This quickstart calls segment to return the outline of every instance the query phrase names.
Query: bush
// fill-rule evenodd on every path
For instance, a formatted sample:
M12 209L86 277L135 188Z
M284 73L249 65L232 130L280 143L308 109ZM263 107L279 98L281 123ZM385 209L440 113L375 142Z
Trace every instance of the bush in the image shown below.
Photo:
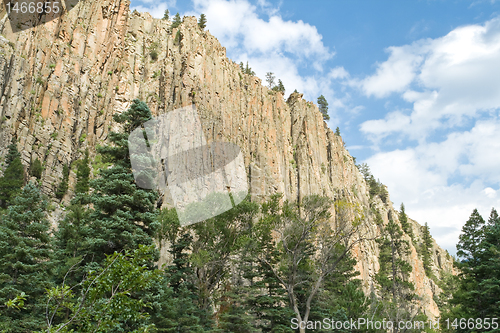
M41 179L43 168L41 163L39 159L38 158L31 164L30 171L30 175L37 178L37 179Z
M156 49L154 49L150 51L150 56L153 61L156 61L158 58L158 53Z
M66 165L64 165L63 168L63 176L62 180L57 189L55 194L57 199L62 199L66 193L68 188L69 171L69 167Z
M178 30L175 37L174 42L175 45L179 45L180 42L182 38L181 39L181 35L180 30Z

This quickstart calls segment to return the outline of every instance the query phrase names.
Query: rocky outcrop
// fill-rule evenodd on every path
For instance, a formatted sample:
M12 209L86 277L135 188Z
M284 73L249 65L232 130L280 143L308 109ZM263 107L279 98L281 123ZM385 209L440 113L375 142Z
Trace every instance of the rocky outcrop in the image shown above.
M11 137L16 137L26 170L36 157L44 164L42 190L52 196L62 176L63 164L70 164L81 157L86 147L95 158L95 147L104 141L116 125L112 120L113 113L124 112L135 98L145 100L155 116L194 103L198 110L207 142L226 141L241 146L249 178L249 187L253 198L260 199L277 192L282 192L287 199L296 200L313 193L336 197L345 197L365 210L367 222L366 232L374 237L380 229L370 211L370 205L377 207L385 224L390 217L397 221L397 213L390 202L370 199L367 186L341 139L328 128L316 106L295 92L285 101L283 94L264 87L259 77L243 74L238 65L226 57L226 50L209 32L199 29L195 17L185 17L182 25L172 30L170 21L154 19L147 13L130 12L128 0L83 0L68 13L44 25L15 33L11 31L4 9L0 21L0 127L0 155L4 156ZM412 277L429 316L434 317L440 313L431 297L440 290L425 274L421 260L412 244L410 259L414 268ZM374 240L357 245L353 252L367 293L373 288L373 278L378 269L378 246ZM436 243L433 250L434 270L453 272L452 261ZM420 235L420 226L412 220L415 235ZM70 173L70 189L76 175Z

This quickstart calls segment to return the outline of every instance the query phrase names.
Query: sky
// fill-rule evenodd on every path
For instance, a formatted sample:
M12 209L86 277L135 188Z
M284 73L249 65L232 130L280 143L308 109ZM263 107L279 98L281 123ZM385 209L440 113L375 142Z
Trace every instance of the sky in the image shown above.
M237 62L247 62L260 78L264 79L267 72L272 72L285 83L286 96L296 89L308 100L316 102L318 96L324 95L329 103L330 128L339 128L348 150L358 163L367 163L375 177L388 186L390 198L397 209L403 202L408 215L422 224L428 223L431 233L440 246L455 254L461 228L476 207L486 220L493 207L500 208L500 0L426 0L414 1L376 0L285 1L263 0L132 0L130 8L161 18L167 7L172 15L179 12L181 16L206 14L208 30L226 47L228 57Z

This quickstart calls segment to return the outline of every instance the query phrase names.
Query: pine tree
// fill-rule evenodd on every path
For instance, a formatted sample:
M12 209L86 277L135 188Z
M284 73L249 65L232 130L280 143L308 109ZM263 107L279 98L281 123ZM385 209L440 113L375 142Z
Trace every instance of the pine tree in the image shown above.
M475 208L469 219L463 227L462 229L462 233L459 237L459 242L457 245L457 257L462 258L463 268L467 270L473 269L477 266L479 258L479 252L481 249L481 243L484 238L484 229L485 221Z
M403 231L411 237L412 240L414 237L412 229L410 223L408 222L408 218L405 211L405 207L403 203L401 203L399 215L399 220L401 224Z
M457 254L462 260L458 265L461 271L458 290L454 293L450 303L455 306L447 313L448 317L463 318L494 318L500 315L499 307L500 303L500 278L498 273L500 268L500 223L497 212L493 208L487 225L476 208L463 227L457 246ZM458 332L474 332L467 328L463 329L459 328ZM494 329L490 332L500 332L500 329Z
M9 165L16 159L19 158L21 158L21 156L17 148L16 140L13 138L12 137L11 143L8 147L8 152L5 161L6 164Z
M169 252L172 256L173 261L171 265L166 268L166 279L170 293L170 297L161 299L157 303L157 307L152 315L153 321L159 329L158 332L204 332L204 323L210 327L212 323L209 319L209 313L200 309L198 302L198 291L193 282L193 277L194 271L188 253L191 249L193 239L190 234L182 231L174 210L173 209L163 213L163 222L169 225L165 225L165 231L170 234L169 240L172 242Z
M335 131L335 135L340 136L341 134L340 135L340 130L338 126L337 126Z
M422 226L422 239L421 250L420 252L422 256L422 259L425 272L428 277L433 277L433 274L431 268L432 258L431 260L432 243L432 239L427 222L426 222L424 226Z
M278 85L274 86L273 89L274 90L276 91L285 93L285 88L282 81L281 80L280 78L278 81Z
M312 306L313 310L311 320L321 320L324 318L329 318L338 321L349 321L350 318L360 318L368 316L369 304L368 300L361 288L361 280L353 278L360 274L353 268L357 261L349 255L339 263L338 271L326 280L317 301ZM350 329L348 330L339 330L342 332L365 332L365 329ZM329 332L332 330L318 330L318 332Z
M328 103L323 95L322 95L318 97L317 101L319 109L323 116L323 119L326 121L330 120L330 118L328 114ZM341 133L337 134L340 135L340 134ZM338 130L338 127L337 128Z
M268 84L268 88L271 89L275 86L274 79L275 81L275 77L273 72L267 72L266 75L266 81Z
M24 183L24 170L23 166L21 162L21 156L17 149L16 141L12 138L12 143L8 147L8 153L5 160L7 165L2 178L0 178L0 193L1 207L6 208L9 204L9 203L21 189Z
M202 13L200 16L198 24L199 28L203 30L204 28L205 30L207 20L205 14Z
M167 8L164 13L163 19L165 20L169 20L169 11Z
M17 310L13 309L1 310L0 315L0 331L11 332L29 332L36 331L42 327L45 317L45 305L42 300L45 289L50 287L50 279L52 264L50 260L52 256L51 240L49 232L50 222L45 218L47 203L34 183L28 183L14 199L6 214L2 218L0 225L0 304L4 304L7 300L12 299L24 292L27 296L23 309Z
M171 28L177 28L182 22L182 20L179 13L175 13L177 14L174 17L173 24L172 22Z
M379 306L380 310L380 315L395 323L410 320L414 320L418 309L417 301L417 297L414 291L414 285L408 280L413 267L404 259L409 253L409 242L403 239L403 232L394 221L389 220L389 223L385 226L382 238L378 239L380 251L379 259L380 267L379 272L376 274L375 279L379 290L380 300ZM399 328L395 326L394 332L400 332Z
M62 199L66 193L68 188L69 173L70 171L68 166L64 164L63 169L63 177L55 193L56 198L58 199Z
M88 193L89 189L90 172L89 161L89 153L88 148L85 152L84 159L77 162L77 174L76 172L77 179L75 187L75 194L83 194Z
M246 66L244 72L245 74L252 75L256 75L256 74L251 68L251 66L250 68L247 60Z
M123 125L122 132L111 132L109 138L111 145L98 147L97 152L102 155L104 161L112 163L111 167L100 170L99 177L90 181L90 185L94 190L87 200L94 205L89 214L90 232L89 236L88 249L99 263L104 258L104 254L111 254L116 251L136 249L139 244L148 245L153 243L152 236L155 232L156 223L156 205L157 193L152 190L148 190L137 187L131 167L128 143L128 137L130 132L152 117L149 109L145 103L136 99L126 112L114 115L114 120Z
M477 308L477 315L481 318L500 318L500 219L496 210L493 208L489 217L487 226L485 227L484 238L481 244L481 250L479 254L479 264L477 268L477 276L479 280L477 291L478 296ZM496 332L500 332L499 328Z
M289 306L287 293L268 265L257 258L262 257L270 264L276 264L280 262L281 258L276 242L272 235L272 227L279 215L279 205L280 195L273 195L270 199L262 204L262 214L259 223L251 228L251 232L247 237L241 252L241 261L239 261L239 271L242 277L238 277L240 287L238 291L244 294L242 306L250 316L255 328L263 332L294 332L290 327L289 318L293 317L294 313ZM244 281L248 281L249 286L244 286Z
M30 174L32 177L36 177L37 179L41 179L42 174L43 170L42 164L38 158L36 158L34 162L32 164L30 168Z

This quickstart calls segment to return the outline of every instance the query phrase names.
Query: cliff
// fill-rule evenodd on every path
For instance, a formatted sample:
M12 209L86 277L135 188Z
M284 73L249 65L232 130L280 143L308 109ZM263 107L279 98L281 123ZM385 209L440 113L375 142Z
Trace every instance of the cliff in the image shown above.
M186 17L181 27L170 29L171 22L152 18L148 13L130 12L128 0L81 1L68 13L44 25L13 33L3 7L0 23L0 117L0 156L4 156L13 135L16 139L27 172L31 161L38 157L44 164L42 187L44 193L52 196L62 176L63 164L70 164L81 157L86 147L95 158L95 146L106 140L109 131L116 130L111 115L125 111L134 98L145 100L155 116L194 103L199 113L207 141L228 141L240 145L248 170L250 192L254 198L262 198L280 191L286 198L296 200L313 193L334 197L341 195L365 208L369 234L375 236L380 229L370 211L370 199L367 186L342 140L327 127L316 105L303 99L301 94L294 93L285 101L283 94L265 88L258 77L243 74L238 65L226 57L226 50L209 32L199 30L194 17ZM414 268L412 278L429 316L434 317L440 313L432 298L440 289L425 274L422 263L412 242L410 260ZM371 291L373 278L378 269L378 247L375 240L358 245L354 251L366 292ZM434 242L433 257L435 275L441 270L453 272L452 259ZM385 224L391 216L396 221L397 213L389 199L385 203L376 198L372 204L378 208ZM420 225L411 220L417 239L420 234ZM70 189L76 178L73 170L70 175ZM59 216L63 213L59 208L53 214ZM73 195L69 192L63 200L67 200Z

